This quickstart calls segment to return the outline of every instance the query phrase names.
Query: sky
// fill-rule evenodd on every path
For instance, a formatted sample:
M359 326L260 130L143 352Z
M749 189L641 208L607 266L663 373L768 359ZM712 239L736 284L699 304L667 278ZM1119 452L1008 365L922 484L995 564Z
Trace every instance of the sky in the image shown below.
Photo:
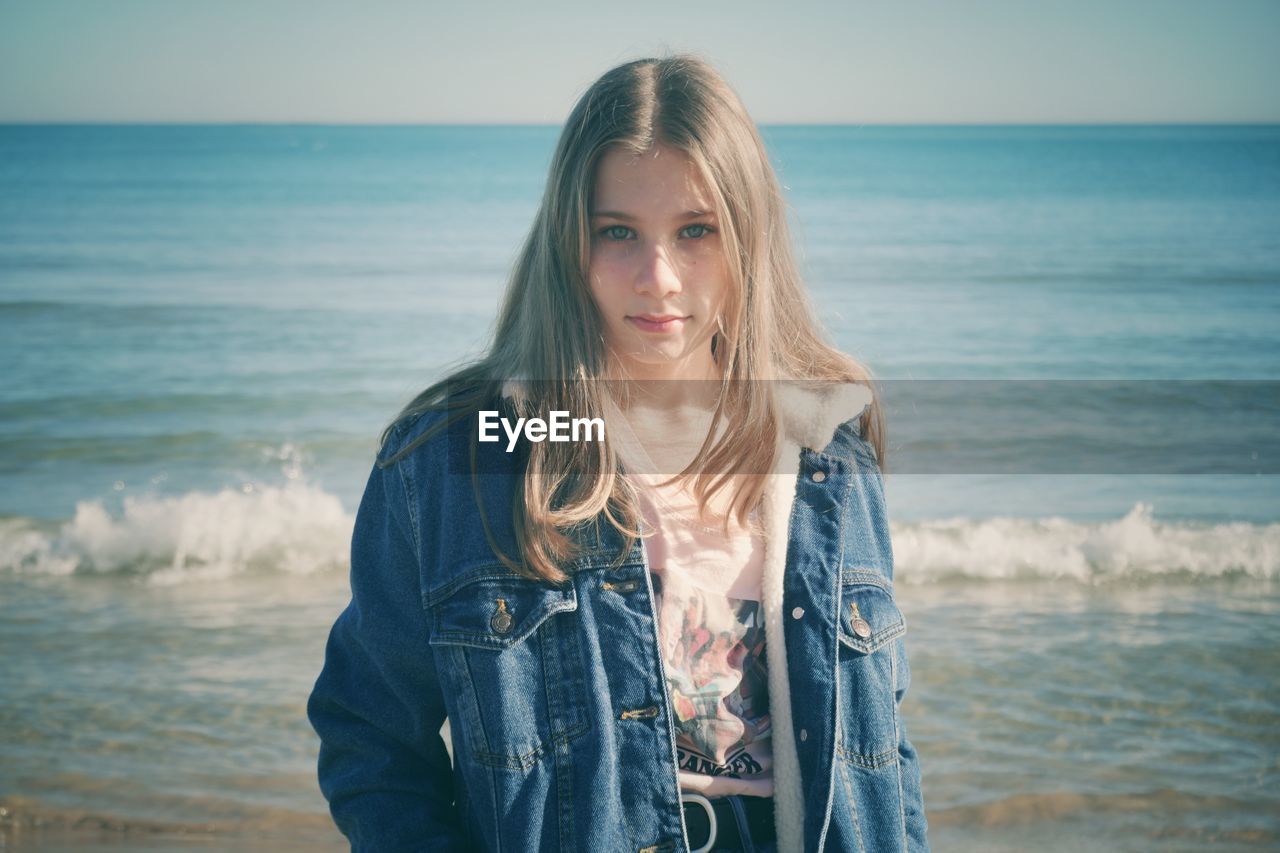
M1084 123L1279 122L1280 109L1280 0L1009 0L776 2L746 0L496 3L489 0L337 2L306 0L0 0L0 122L78 122L563 123L577 96L608 67L640 56L691 51L716 64L760 123Z

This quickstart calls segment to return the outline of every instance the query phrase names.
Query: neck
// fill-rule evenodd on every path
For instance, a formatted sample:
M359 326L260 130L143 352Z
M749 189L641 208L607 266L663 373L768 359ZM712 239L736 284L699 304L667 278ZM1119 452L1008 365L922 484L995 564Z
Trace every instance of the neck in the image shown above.
M720 391L721 371L708 350L676 363L659 365L631 362L609 372L609 379L618 386L613 395L624 410L633 406L653 409L670 410L691 407L709 411L715 407Z

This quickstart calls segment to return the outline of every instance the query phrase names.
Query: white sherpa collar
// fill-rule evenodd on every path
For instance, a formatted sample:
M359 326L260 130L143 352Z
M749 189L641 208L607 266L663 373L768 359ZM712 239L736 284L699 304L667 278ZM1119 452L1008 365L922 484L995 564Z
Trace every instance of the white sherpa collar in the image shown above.
M829 444L841 424L860 415L872 401L872 394L868 386L857 384L824 384L806 388L791 382L783 382L778 395L783 421L783 430L786 436L798 446L820 451Z

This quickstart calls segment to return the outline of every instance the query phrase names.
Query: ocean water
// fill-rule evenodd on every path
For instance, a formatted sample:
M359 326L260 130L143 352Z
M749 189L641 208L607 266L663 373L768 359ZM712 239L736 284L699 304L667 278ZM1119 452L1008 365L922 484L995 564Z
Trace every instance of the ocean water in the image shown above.
M913 679L903 713L921 756L931 833L938 850L1247 849L1280 845L1280 646L1275 625L1280 602L1280 396L1280 127L771 127L764 134L785 189L811 295L835 342L867 363L890 391L888 496ZM303 712L329 626L345 603L350 527L381 427L425 383L483 346L513 258L534 214L557 130L550 127L0 126L0 685L0 842L18 849L342 848L314 780L316 741ZM1103 382L1113 400L1141 399L1141 431L1100 456L1080 452L1123 406L1071 407L1056 395L1072 381ZM956 407L950 391L918 407L909 394L926 380L946 389L1003 388ZM993 410L1016 437L1044 441L992 441ZM999 450L953 465L956 446Z

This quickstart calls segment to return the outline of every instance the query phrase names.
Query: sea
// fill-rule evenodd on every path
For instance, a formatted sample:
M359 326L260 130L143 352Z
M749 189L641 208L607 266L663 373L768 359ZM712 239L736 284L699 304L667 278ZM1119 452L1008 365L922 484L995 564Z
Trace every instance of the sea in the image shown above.
M886 490L912 679L901 712L920 759L931 842L937 851L1280 849L1280 136L1280 126L1107 126L765 126L761 131L788 202L789 225L813 305L833 343L865 363L886 388ZM347 602L351 527L382 428L419 389L483 351L514 259L536 211L559 128L552 126L0 125L0 849L344 850L315 778L318 741L304 714L329 627Z

